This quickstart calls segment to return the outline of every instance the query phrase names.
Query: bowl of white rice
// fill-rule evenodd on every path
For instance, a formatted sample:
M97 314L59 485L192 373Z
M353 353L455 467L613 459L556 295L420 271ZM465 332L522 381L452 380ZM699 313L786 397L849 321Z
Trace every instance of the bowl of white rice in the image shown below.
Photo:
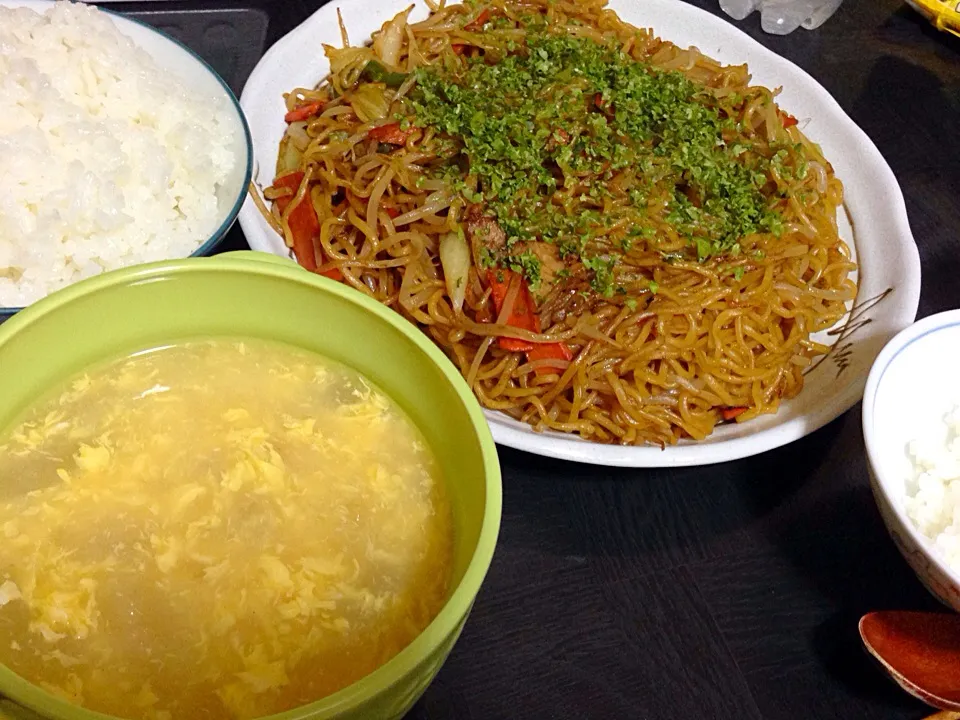
M34 0L0 0L0 319L78 280L125 266L210 253L234 223L251 177L252 149L249 129L235 96L214 70L187 48L149 25L81 3Z
M902 554L928 589L943 602L960 612L960 309L929 316L896 335L880 353L868 377L862 407L862 422L873 491L885 524Z

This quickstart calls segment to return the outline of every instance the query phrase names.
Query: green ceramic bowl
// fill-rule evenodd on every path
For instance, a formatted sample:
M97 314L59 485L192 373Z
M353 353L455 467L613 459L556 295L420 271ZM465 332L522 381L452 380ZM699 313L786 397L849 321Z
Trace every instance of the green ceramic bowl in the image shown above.
M109 273L76 284L39 301L0 326L0 429L8 426L35 399L63 379L99 361L129 351L194 337L243 336L283 341L348 364L375 382L404 408L434 449L446 480L454 514L455 546L452 592L438 616L407 648L375 672L333 695L302 708L271 716L271 720L317 720L331 718L374 720L401 718L428 686L457 640L491 561L499 529L501 510L501 479L495 446L480 407L452 363L414 326L385 307L342 284L307 273L288 260L245 252L143 265ZM0 717L15 719L101 720L107 716L75 707L30 684L0 664Z

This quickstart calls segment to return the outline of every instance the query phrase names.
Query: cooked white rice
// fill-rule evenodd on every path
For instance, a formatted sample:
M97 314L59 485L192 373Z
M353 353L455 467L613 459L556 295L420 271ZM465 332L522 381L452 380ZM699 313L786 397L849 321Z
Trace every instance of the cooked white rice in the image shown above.
M126 265L191 255L223 221L215 192L237 162L226 100L194 92L121 33L107 15L91 6L62 2L43 15L29 9L0 8L0 306L23 306L81 278Z
M960 406L945 415L943 424L938 431L911 442L907 448L914 467L913 475L906 484L905 511L920 532L931 540L936 552L948 565L960 572Z

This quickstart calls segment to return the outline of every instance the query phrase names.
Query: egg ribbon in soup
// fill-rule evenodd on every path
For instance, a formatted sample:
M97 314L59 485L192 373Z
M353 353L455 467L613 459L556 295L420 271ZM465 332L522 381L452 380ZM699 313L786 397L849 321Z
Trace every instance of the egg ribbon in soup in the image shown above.
M216 339L176 345L122 359L78 377L28 411L24 419L0 438L0 661L23 677L81 706L127 718L249 718L272 714L317 700L365 676L400 651L432 620L446 599L452 556L452 520L435 459L418 430L395 403L356 372L318 356L270 342Z

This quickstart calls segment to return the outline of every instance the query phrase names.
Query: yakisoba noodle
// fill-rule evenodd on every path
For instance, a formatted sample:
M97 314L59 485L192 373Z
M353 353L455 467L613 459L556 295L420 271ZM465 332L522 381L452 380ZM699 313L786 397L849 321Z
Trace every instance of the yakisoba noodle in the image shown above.
M341 23L344 48L325 47L332 73L315 89L297 88L286 96L288 130L281 144L276 177L262 208L302 265L365 292L418 324L455 361L482 404L541 429L575 433L591 441L632 445L706 438L720 422L746 422L802 391L804 369L827 349L810 336L837 323L856 294L850 250L838 235L836 218L843 187L819 149L774 102L774 91L750 85L746 66L724 67L693 48L683 49L623 22L600 1L524 0L433 7L428 19L409 23L407 9L385 24L368 45L351 47Z

